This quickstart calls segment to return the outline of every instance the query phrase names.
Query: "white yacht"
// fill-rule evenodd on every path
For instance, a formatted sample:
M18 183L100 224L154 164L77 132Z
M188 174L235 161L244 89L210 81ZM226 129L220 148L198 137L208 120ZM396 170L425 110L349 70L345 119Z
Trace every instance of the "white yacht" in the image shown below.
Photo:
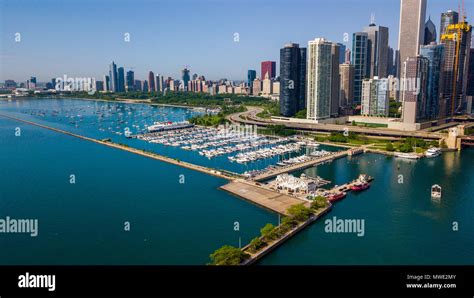
M394 156L399 158L408 159L414 159L414 160L422 158L421 157L421 156L415 153L394 153Z
M441 155L441 150L438 148L430 148L425 152L425 156L428 158L433 158L438 156Z

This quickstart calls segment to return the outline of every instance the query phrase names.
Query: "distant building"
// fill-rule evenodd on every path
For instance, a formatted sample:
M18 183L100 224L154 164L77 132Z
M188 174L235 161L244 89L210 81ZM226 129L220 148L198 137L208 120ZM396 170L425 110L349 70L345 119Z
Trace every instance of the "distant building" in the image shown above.
M345 63L345 60L346 56L345 58L346 47L345 45L341 43L337 43L337 44L339 47L340 52L339 53L339 59L338 63L341 64Z
M456 24L448 25L445 32L441 37L441 43L445 48L445 57L443 69L443 101L445 105L444 113L446 117L451 117L457 114L464 113L467 108L467 100L466 98L470 49L472 34L472 27L466 22L462 22Z
M142 86L142 92L149 92L149 85L147 81L145 80L144 79Z
M262 83L262 93L265 95L271 95L273 92L272 85L272 81L269 76L269 73L267 72L264 79Z
M441 14L440 33L440 42L441 40L441 36L446 33L446 30L449 25L457 24L459 21L459 16L458 12L452 10L448 10L448 11Z
M424 36L424 45L428 45L432 43L437 41L437 36L436 27L434 23L432 22L430 18L429 18L425 25Z
M17 87L17 83L13 80L5 80L4 88L9 89L10 89L10 90L15 88Z
M429 60L427 58L420 56L415 57L408 57L406 61L404 62L402 70L403 75L402 79L403 79L401 88L402 110L402 119L404 123L414 124L426 119L427 109L426 102L427 104L426 95Z
M111 91L110 78L109 76L105 75L104 78L104 87L103 91Z
M340 107L351 107L353 104L353 99L354 93L353 89L354 73L354 65L353 65L347 63L339 65L340 85Z
M154 92L155 90L155 76L153 72L151 71L149 71L148 78L148 92Z
M134 83L135 81L134 76L134 72L130 70L126 74L126 90L127 92L132 91L134 91Z
M308 42L307 55L308 56L307 63L307 119L313 120L317 120L329 118L331 115L331 96L332 58L332 43L327 41L323 38L317 38Z
M467 90L466 94L469 96L474 96L474 48L471 48L470 51L470 55L468 77L468 81Z
M331 58L332 56L331 66L331 111L330 113L332 117L337 117L339 113L340 103L340 78L339 73L340 49L340 45L332 42L331 47Z
M345 52L345 57L344 61L345 59L344 63L349 64L351 63L351 51L350 49L346 49Z
M367 68L368 66L367 74L369 78L376 76L386 78L388 75L387 71L388 67L389 43L389 29L386 27L376 25L372 23L367 27L364 28L364 30L368 35Z
M262 82L258 77L253 81L252 88L252 95L257 96L259 96L262 91Z
M370 116L380 116L387 117L389 114L389 102L388 83L388 79L379 79L377 76L372 79L366 79L363 81L362 96L362 104L361 115Z
M184 91L187 91L188 82L190 81L190 71L186 68L182 70L182 79L184 87Z
M117 88L117 92L125 92L125 77L124 68L122 67L117 68L118 78L117 82L118 84Z
M118 77L116 64L113 61L110 65L109 70L110 85L110 89L109 90L113 92L118 92Z
M352 62L354 65L354 104L361 104L362 85L362 81L366 78L368 78L368 72L367 74L368 66L368 34L365 32L357 32L353 34L352 57Z
M140 80L135 80L134 83L134 90L137 91L142 91L143 89L142 85L142 81Z
M421 47L420 51L420 55L428 59L427 85L426 94L426 112L423 118L430 119L438 119L440 112L440 94L443 90L442 83L442 72L444 60L444 45L438 45L434 42L430 45L425 45Z
M252 90L252 86L254 79L255 81L256 75L256 71L254 70L248 70L247 77L247 83L251 91Z
M104 86L104 82L102 81L95 81L95 89L96 91L103 90ZM49 87L48 89L50 89Z
M401 0L400 17L400 21L399 40L398 45L400 62L404 64L408 57L416 57L419 53L419 48L424 42L424 32L426 16L426 12L427 0Z
M274 61L264 61L262 62L261 63L261 78L265 78L265 75L268 73L270 79L274 79L276 76L276 62Z

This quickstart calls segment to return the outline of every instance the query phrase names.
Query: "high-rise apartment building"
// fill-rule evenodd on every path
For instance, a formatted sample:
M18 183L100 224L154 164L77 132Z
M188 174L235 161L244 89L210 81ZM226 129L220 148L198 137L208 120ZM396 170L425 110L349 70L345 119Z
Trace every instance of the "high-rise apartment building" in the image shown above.
M362 102L361 115L370 116L380 116L387 117L389 114L389 98L388 83L388 79L384 78L380 79L377 77L370 79L364 79L362 87Z
M281 115L288 117L294 116L299 110L303 109L305 105L306 65L306 48L300 48L298 44L292 43L286 45L280 49L280 84L279 88L280 100L280 111Z
M352 62L354 66L354 104L361 104L362 81L366 78L368 78L367 68L368 62L368 34L365 32L357 32L353 34L352 57Z
M113 61L110 65L109 70L110 85L110 89L109 90L113 92L118 92L118 77L116 64Z
M308 56L307 63L307 119L318 120L329 118L331 115L331 91L332 87L331 83L332 73L332 61L333 57L332 52L332 43L327 41L323 38L317 38L308 42L307 55Z
M148 90L146 91L150 92L154 92L155 90L155 76L153 72L151 71L149 71L148 78Z
M401 88L402 112L402 119L404 123L411 124L419 123L422 120L426 120L427 110L427 102L426 97L428 70L429 62L427 58L420 56L415 57L408 57L403 64L402 71L403 74Z
M131 70L126 73L126 90L127 92L134 91L134 85L135 81L134 76L134 72Z
M123 67L119 67L117 70L118 77L117 82L117 92L125 92L125 74L124 69Z
M353 103L353 98L354 94L353 90L354 74L354 65L353 65L347 63L339 65L340 85L340 107L352 107Z

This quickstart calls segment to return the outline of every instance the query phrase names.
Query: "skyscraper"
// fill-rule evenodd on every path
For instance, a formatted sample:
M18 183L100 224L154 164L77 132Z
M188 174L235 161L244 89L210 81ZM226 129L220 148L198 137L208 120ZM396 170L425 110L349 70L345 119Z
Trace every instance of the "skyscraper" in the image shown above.
M446 28L449 26L447 25L457 24L459 21L459 16L457 12L452 10L448 10L448 11L441 14L440 33L440 42L441 40L441 36L446 33Z
M299 79L299 98L298 111L305 109L307 104L306 99L307 94L306 90L307 76L306 78L307 64L307 49L305 48L300 48L300 61L299 72L300 70Z
M110 81L110 77L106 75L104 75L104 91L111 91Z
M434 23L432 22L430 18L429 18L425 25L424 34L424 45L428 45L432 43L430 42L436 42L437 40L437 36L436 27Z
M307 70L301 68L305 66L305 61L301 61L306 58L306 48L299 48L299 45L294 43L285 44L280 50L280 111L281 115L288 117L294 116L304 105L305 77L301 77Z
M184 87L184 91L188 91L188 83L190 80L190 71L186 68L185 67L182 71L182 79Z
M256 76L256 71L254 70L248 70L247 77L247 83L250 89L250 94L252 94L252 89L253 81L255 80Z
M346 63L350 64L351 62L351 51L350 49L346 49L345 52L345 59L344 63Z
M400 17L399 40L398 46L399 50L399 60L402 65L408 57L416 57L419 53L419 48L424 42L424 33L426 14L426 10L427 0L401 0Z
M401 90L402 108L402 119L404 123L413 124L425 119L426 111L427 78L429 62L427 58L420 56L415 57L408 57L404 63L402 69L403 77Z
M123 67L119 67L117 72L118 74L118 79L117 81L118 85L117 90L119 92L125 92L125 76L124 69Z
M339 68L340 62L339 64L340 58L340 44L332 43L331 52L332 59L331 64L331 116L337 117L339 113L340 101L340 83Z
M370 79L366 79L363 81L362 96L362 104L361 115L370 116L380 116L387 117L389 114L389 104L388 79L380 79L377 77Z
M394 57L394 52L393 48L389 47L388 49L387 68L387 75L395 75Z
M466 22L462 21L460 23L448 25L445 32L441 37L441 42L445 48L445 54L443 84L443 99L446 103L445 113L446 117L450 117L456 114L465 112L467 105L466 97L468 73L468 68L472 31L472 27Z
M353 34L352 56L352 62L354 65L354 104L361 104L362 81L368 77L367 71L368 55L368 34L365 32L357 32Z
M134 77L134 72L130 70L126 74L126 90L129 91L133 91L135 86L134 85L135 80Z
M422 46L420 50L420 55L428 59L427 85L426 94L426 112L423 118L430 119L436 119L439 117L440 107L440 93L443 89L441 85L442 83L442 72L444 53L444 45L438 45L434 42L431 44Z
M368 36L368 51L367 66L368 68L367 75L372 78L372 77L377 76L383 78L387 77L388 58L389 40L389 29L386 27L374 25L373 23L368 26L364 28L364 32L367 32Z
M353 102L353 93L354 69L354 65L353 65L347 63L339 65L340 85L340 107L351 107Z
M276 62L274 61L264 61L262 62L261 63L261 78L265 78L266 73L268 73L270 79L274 79L276 76Z
M153 72L151 71L149 71L148 78L148 92L154 92L155 90L155 77Z
M316 120L325 119L331 117L331 98L332 58L332 44L323 38L317 38L308 42L307 55L308 56L307 63L307 119Z
M346 47L345 45L341 43L337 43L337 44L339 47L340 52L339 53L339 59L338 63L341 64L345 63L345 57Z
M468 81L467 90L466 94L469 96L474 96L474 48L471 48L470 50L470 54L468 76Z
M109 71L110 84L110 88L109 90L113 92L117 92L118 90L118 80L117 69L116 65L113 60L113 62L110 64Z

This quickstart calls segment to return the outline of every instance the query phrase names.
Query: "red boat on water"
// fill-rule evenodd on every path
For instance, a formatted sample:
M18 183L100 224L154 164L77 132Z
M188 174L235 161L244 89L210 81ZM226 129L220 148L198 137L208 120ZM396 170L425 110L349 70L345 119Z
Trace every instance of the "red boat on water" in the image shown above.
M346 193L344 192L341 192L337 193L328 195L328 200L332 203L340 200L346 197Z
M351 186L351 190L354 191L362 191L368 189L370 187L370 183L366 182L364 183L357 183Z

